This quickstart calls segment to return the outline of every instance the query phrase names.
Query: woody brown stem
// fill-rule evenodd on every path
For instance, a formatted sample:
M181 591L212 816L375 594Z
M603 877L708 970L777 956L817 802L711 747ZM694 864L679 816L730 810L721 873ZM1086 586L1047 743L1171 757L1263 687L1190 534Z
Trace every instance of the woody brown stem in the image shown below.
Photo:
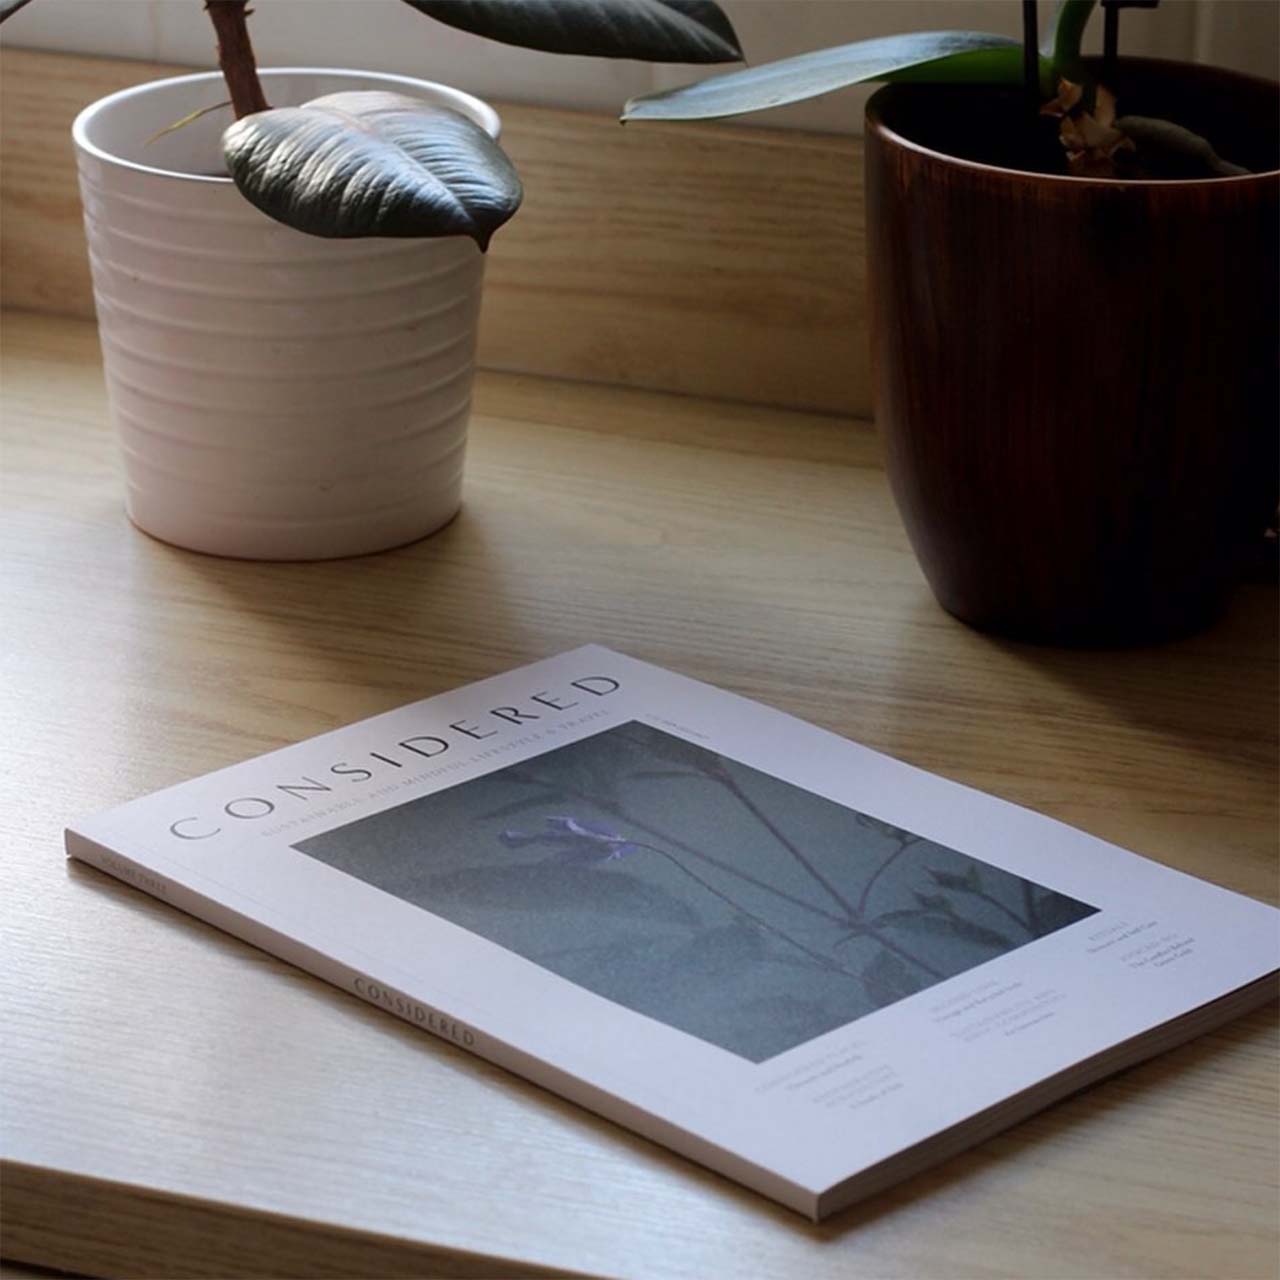
M255 58L247 29L248 0L207 0L205 6L217 34L219 64L227 84L236 118L269 109L257 72Z

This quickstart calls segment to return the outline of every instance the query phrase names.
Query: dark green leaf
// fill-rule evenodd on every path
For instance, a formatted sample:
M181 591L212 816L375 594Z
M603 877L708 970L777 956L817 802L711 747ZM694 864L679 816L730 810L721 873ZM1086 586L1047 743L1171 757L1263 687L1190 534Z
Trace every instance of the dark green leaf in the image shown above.
M1063 76L1076 82L1083 82L1085 75L1081 62L1081 40L1095 5L1095 0L1059 0L1041 42L1041 54L1047 57L1050 63L1048 77L1042 76L1042 87L1050 97L1056 90L1057 77Z
M269 216L308 234L331 238L469 236L485 249L493 232L514 214L523 195L519 180L506 155L480 126L457 112L401 95L381 92L350 92L324 96L301 107L270 110L243 117L224 132L223 145L229 172L246 198Z
M663 62L714 63L740 60L742 53L730 20L713 0L404 0L415 9L453 27L505 43L548 52Z
M1022 53L1020 44L1008 37L981 33L943 31L914 33L875 39L817 51L713 77L696 84L632 99L625 107L622 119L685 120L730 116L790 104L866 81L899 79L932 82L1021 83Z

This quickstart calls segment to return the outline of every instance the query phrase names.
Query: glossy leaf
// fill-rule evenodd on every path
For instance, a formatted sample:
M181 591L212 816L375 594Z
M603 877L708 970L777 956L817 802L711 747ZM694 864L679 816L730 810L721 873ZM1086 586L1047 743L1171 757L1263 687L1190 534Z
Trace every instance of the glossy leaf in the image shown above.
M1061 75L1078 82L1086 79L1081 63L1081 44L1084 32L1094 9L1096 0L1059 0L1041 43L1041 53L1049 58L1051 66L1051 80L1054 86Z
M489 39L546 52L664 62L713 63L739 60L743 55L729 19L714 0L404 0L415 9L446 24Z
M521 202L522 188L510 160L482 128L460 113L401 95L382 92L344 92L320 98L301 107L276 109L245 116L223 134L224 153L230 174L248 200L271 217L308 234L332 238L469 236L485 249L493 232L513 215Z
M944 31L915 33L879 38L812 52L710 78L696 84L632 99L626 106L622 119L685 120L730 116L786 105L866 81L889 80L947 83L962 82L1020 84L1022 76L1022 45L1008 37L981 33Z

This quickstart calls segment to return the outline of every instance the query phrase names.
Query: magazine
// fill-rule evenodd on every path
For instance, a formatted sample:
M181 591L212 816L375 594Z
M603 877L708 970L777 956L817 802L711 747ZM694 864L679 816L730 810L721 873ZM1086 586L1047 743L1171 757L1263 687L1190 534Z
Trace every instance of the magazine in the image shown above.
M932 775L765 706L598 646L588 646L363 721L129 803L67 830L67 852L243 938L434 1034L514 1071L816 1219L974 1143L1083 1085L1207 1030L1273 996L1280 957L1280 912L1165 867L1037 814Z

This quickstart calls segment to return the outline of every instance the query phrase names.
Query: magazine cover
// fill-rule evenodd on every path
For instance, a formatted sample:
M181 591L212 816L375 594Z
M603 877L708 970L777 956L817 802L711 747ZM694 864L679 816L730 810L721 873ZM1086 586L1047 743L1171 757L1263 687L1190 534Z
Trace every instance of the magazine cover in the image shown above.
M362 722L130 803L67 830L67 851L316 973L404 1019L561 1092L815 1218L974 1141L1093 1079L1265 1001L1280 957L1275 910L1178 873L1038 815L930 775L769 708L593 645Z

